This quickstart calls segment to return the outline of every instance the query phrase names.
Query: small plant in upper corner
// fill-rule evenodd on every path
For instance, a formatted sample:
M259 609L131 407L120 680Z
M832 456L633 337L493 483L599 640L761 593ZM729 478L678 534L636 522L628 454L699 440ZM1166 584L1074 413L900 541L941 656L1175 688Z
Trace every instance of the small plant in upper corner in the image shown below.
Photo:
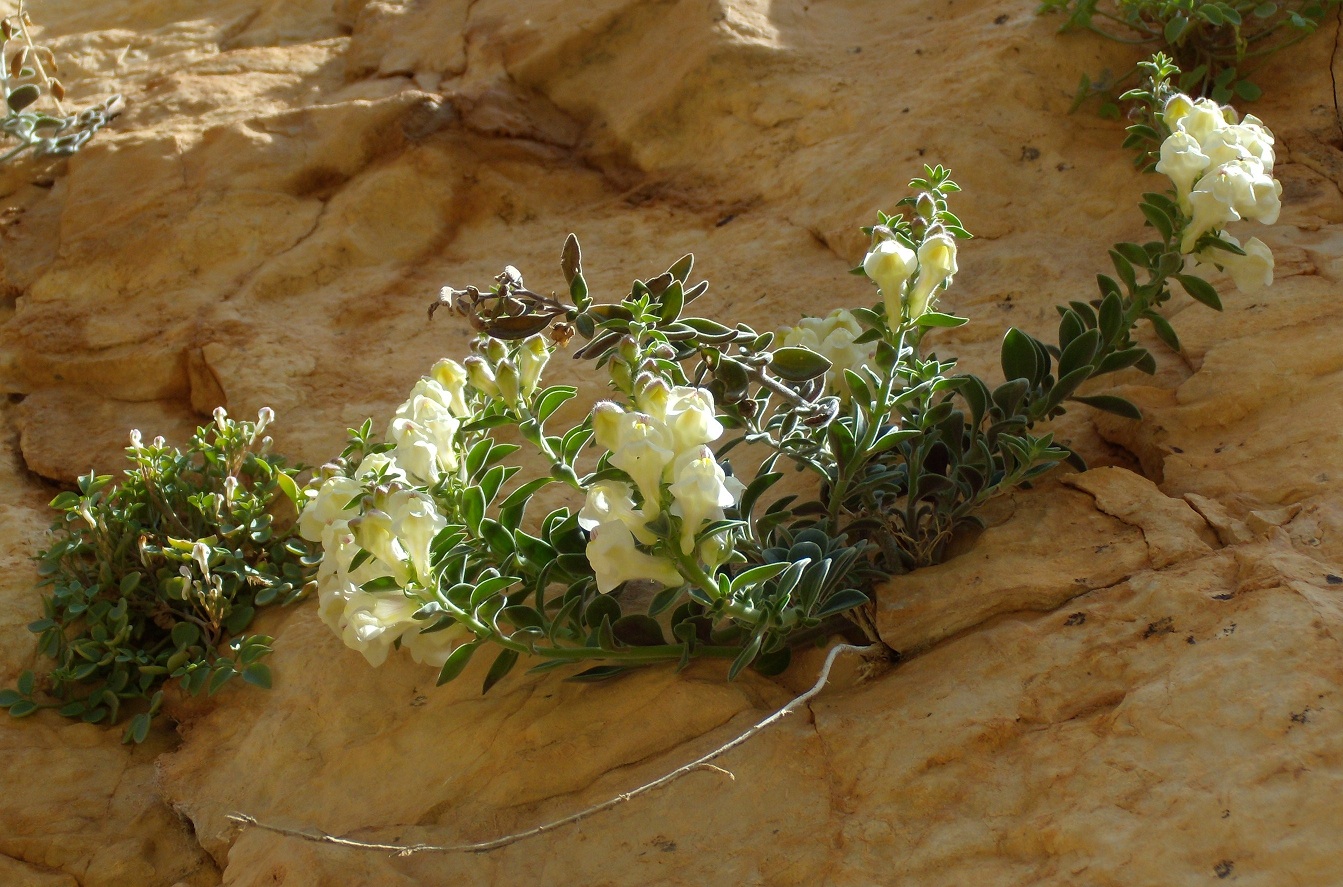
M1183 70L1177 85L1184 92L1209 97L1222 104L1236 98L1253 102L1262 91L1250 78L1266 57L1300 42L1315 31L1329 12L1339 6L1340 0L1096 0L1042 0L1039 13L1062 13L1068 17L1059 31L1086 30L1117 42L1164 49ZM1098 99L1102 116L1119 118L1119 94L1138 83L1142 74L1138 65L1117 76L1107 71L1093 77L1083 74L1072 107L1074 111L1093 96Z
M0 94L4 102L4 116L0 120L0 133L18 143L7 148L4 140L0 140L0 164L29 151L35 156L66 156L74 153L124 108L123 96L114 95L81 111L68 111L63 104L66 88L53 75L59 72L54 55L49 48L35 43L30 35L31 21L21 1L15 14L0 19Z
M1153 373L1156 359L1133 335L1143 321L1173 350L1180 343L1160 308L1180 290L1219 310L1217 289L1185 268L1190 261L1222 267L1246 290L1271 283L1273 256L1257 238L1242 244L1225 230L1235 220L1275 221L1281 187L1273 178L1273 136L1257 120L1172 89L1176 67L1160 55L1144 65L1148 82L1125 97L1137 110L1128 141L1143 166L1169 175L1173 189L1144 195L1140 207L1151 237L1112 248L1113 275L1098 275L1099 295L1062 305L1056 345L1010 328L1001 346L1002 381L991 384L930 350L940 330L968 322L940 309L957 269L958 242L969 237L948 202L958 189L943 167L927 168L894 215L880 214L859 273L876 286L876 304L831 312L776 333L691 313L707 282L692 283L689 255L612 302L597 302L589 291L575 237L561 252L565 296L539 294L509 265L487 290L445 288L436 303L468 318L480 334L464 361L441 360L415 385L378 442L366 421L340 458L317 470L299 525L325 552L317 578L321 617L375 666L397 646L440 669L439 683L454 679L478 651L493 650L486 690L528 656L537 670L578 665L576 679L595 680L638 666L708 657L730 660L729 678L748 666L768 675L786 667L793 649L829 635L844 618L877 643L871 605L879 593L898 593L900 575L940 561L986 501L1078 456L1038 427L1076 402L1138 420L1138 409L1118 396L1081 392L1084 383L1129 367ZM561 419L578 389L541 381L554 352L565 345L608 377L602 400L580 417ZM801 493L775 491L789 466L811 479ZM527 506L546 487L556 508L530 519ZM525 445L531 461L511 458Z
M124 741L142 742L163 703L163 684L174 679L186 694L215 693L235 677L267 689L272 675L262 659L270 652L272 637L245 633L259 607L297 600L309 587L318 556L293 530L298 491L293 470L270 451L271 439L262 435L274 415L264 408L256 423L229 419L222 408L215 411L214 424L198 429L184 452L159 438L147 444L132 430L127 455L133 465L121 480L90 474L79 479L78 490L60 493L50 504L60 513L50 530L50 545L37 555L38 571L50 594L43 599L45 616L28 627L39 636L38 651L57 662L49 675L22 674L15 689L0 690L0 705L19 718L45 707L90 723L115 723L128 703L140 709L126 727Z

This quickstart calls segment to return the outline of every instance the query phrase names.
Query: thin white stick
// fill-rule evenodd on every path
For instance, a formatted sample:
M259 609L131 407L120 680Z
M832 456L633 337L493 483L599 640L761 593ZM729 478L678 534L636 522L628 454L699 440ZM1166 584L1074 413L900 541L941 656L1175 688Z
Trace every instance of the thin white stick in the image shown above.
M663 786L697 769L712 769L735 779L731 773L707 763L745 742L758 733L793 712L819 694L828 681L833 664L839 655L850 652L871 656L877 647L840 644L830 650L816 681L811 688L727 743L651 782L570 815L525 831L482 842L450 845L434 845L424 844L404 845L359 841L316 831L293 829L261 822L251 815L234 812L227 816L231 821L289 837L362 849L390 851L394 856L402 857L424 852L467 852L478 853L492 851L579 821Z

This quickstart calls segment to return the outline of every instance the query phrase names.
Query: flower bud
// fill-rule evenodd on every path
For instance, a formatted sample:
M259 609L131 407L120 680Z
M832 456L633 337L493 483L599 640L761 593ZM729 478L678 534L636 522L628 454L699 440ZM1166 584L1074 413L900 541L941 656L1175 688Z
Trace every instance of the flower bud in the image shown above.
M501 399L510 406L517 407L521 401L521 377L518 368L512 361L505 359L497 363L495 375L497 384Z
M138 450L142 447L142 435L139 429L132 429L129 433L129 442L130 448Z
M214 409L213 416L215 423L220 432L226 431L226 425L227 413L224 407L220 406Z
M628 364L618 360L614 360L609 363L611 378L617 389L628 394L632 389L632 377L631 370Z
M538 387L542 373L550 357L550 349L543 336L538 334L525 339L517 353L517 357L521 381L521 391L526 396L530 396Z
M229 475L224 482L224 499L226 504L232 505L239 483L236 477Z
M254 434L258 435L262 433L267 426L274 420L274 411L269 407L263 407L259 410L258 417L258 421L256 425Z
M465 359L464 363L469 383L482 394L495 397L499 396L499 389L493 372L485 360L479 356L473 355Z
M932 221L936 213L936 202L927 192L923 192L918 197L916 203L916 210L920 217L927 221Z
M639 346L637 340L632 336L626 335L619 342L617 346L617 355L631 367L635 365L640 361L641 357Z
M211 551L210 546L203 541L196 541L192 547L192 558L198 565L203 575L208 576L210 572L209 567L209 562Z
M593 409L592 418L594 433L594 439L598 445L608 451L613 451L618 448L620 440L620 425L624 410L617 404L607 401L596 403Z
M640 410L660 421L665 421L671 392L671 388L664 379L649 373L642 373L634 380L634 387L636 402Z
M503 341L493 337L488 337L484 344L484 353L492 365L496 364L508 356L508 349L506 345Z

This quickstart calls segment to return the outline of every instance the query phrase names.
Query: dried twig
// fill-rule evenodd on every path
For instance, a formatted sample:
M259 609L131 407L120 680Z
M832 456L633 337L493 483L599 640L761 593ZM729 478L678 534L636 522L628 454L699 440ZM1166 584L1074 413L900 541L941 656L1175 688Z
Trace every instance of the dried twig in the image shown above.
M481 842L446 845L415 844L407 845L359 841L313 830L293 829L262 822L250 815L236 812L227 815L231 821L290 837L360 849L390 851L394 856L402 857L424 852L452 853L457 852L479 853L495 850L576 822L664 786L697 769L710 769L735 779L731 773L708 763L747 741L758 733L804 705L821 692L828 680L833 665L838 656L845 653L858 653L868 658L885 652L879 645L861 646L842 644L831 649L813 686L727 743L651 782L560 819L520 832Z

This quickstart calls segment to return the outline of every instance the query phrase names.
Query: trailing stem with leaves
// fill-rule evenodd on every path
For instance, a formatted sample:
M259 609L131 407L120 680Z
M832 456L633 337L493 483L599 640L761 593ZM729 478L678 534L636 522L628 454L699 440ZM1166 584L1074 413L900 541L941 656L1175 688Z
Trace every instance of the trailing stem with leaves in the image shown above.
M1257 239L1242 245L1224 230L1231 220L1276 218L1279 187L1272 177L1272 136L1258 121L1172 91L1173 64L1161 56L1145 66L1149 81L1126 97L1138 110L1126 144L1175 184L1172 190L1144 195L1140 207L1151 239L1115 245L1096 297L1060 306L1057 337L1049 342L1010 328L1001 347L1002 381L991 383L930 352L940 330L967 322L938 308L956 273L958 243L969 237L948 203L958 189L945 168L927 168L893 215L880 214L859 273L875 284L879 301L770 332L694 314L708 283L693 281L690 255L608 303L590 294L577 240L571 235L561 254L564 295L536 293L510 265L486 290L445 288L434 306L466 317L480 334L465 361L440 360L399 407L382 443L365 422L340 459L320 468L300 528L325 551L318 578L322 617L376 666L398 645L451 681L482 649L493 652L486 690L525 658L534 671L575 665L578 679L600 679L634 666L709 657L730 660L729 677L749 666L770 674L787 666L791 649L830 634L844 616L876 642L869 606L877 593L899 593L891 578L937 562L986 501L1078 456L1040 426L1077 403L1140 420L1133 404L1083 385L1129 367L1153 373L1156 359L1133 336L1144 321L1174 350L1180 344L1160 309L1180 290L1212 308L1221 308L1215 287L1188 271L1189 259L1225 268L1246 289L1271 280L1272 256ZM541 383L544 370L560 346L608 377L604 399L576 419L562 409L579 391ZM527 506L545 486L570 503L533 516ZM803 494L775 490L790 468L811 478Z
M1254 102L1262 92L1250 78L1268 56L1291 47L1315 32L1324 19L1339 6L1340 0L1111 0L1043 0L1039 13L1061 13L1068 16L1059 31L1089 31L1112 41L1166 51L1183 70L1176 84L1183 92L1209 97L1222 104L1234 98ZM1093 97L1099 99L1101 115L1118 119L1122 92L1140 82L1144 72L1139 64L1117 76L1107 71L1094 77L1082 75L1072 111Z
M239 676L247 683L269 689L272 675L264 661L273 638L246 633L259 607L294 601L309 589L318 553L292 531L298 492L293 469L269 451L272 440L263 433L273 414L264 408L257 422L234 422L220 408L212 425L198 429L184 452L170 446L160 437L146 444L137 430L131 433L127 455L133 465L118 484L109 476L84 475L75 491L61 492L50 504L60 514L51 528L48 547L37 555L38 571L50 594L43 599L44 616L28 627L39 636L38 651L57 662L50 674L23 673L16 689L0 690L0 705L19 718L46 707L90 723L117 723L125 707L136 711L126 729L125 740L142 742L163 704L163 684L174 680L185 694L215 693Z
M0 133L18 143L11 147L0 139L0 164L31 151L34 156L65 156L75 153L100 129L124 109L124 99L119 95L114 95L81 111L69 111L64 107L65 87L55 75L59 73L55 56L48 47L35 43L30 33L32 23L20 1L17 13L0 19L0 95L4 101L4 115L0 120Z

